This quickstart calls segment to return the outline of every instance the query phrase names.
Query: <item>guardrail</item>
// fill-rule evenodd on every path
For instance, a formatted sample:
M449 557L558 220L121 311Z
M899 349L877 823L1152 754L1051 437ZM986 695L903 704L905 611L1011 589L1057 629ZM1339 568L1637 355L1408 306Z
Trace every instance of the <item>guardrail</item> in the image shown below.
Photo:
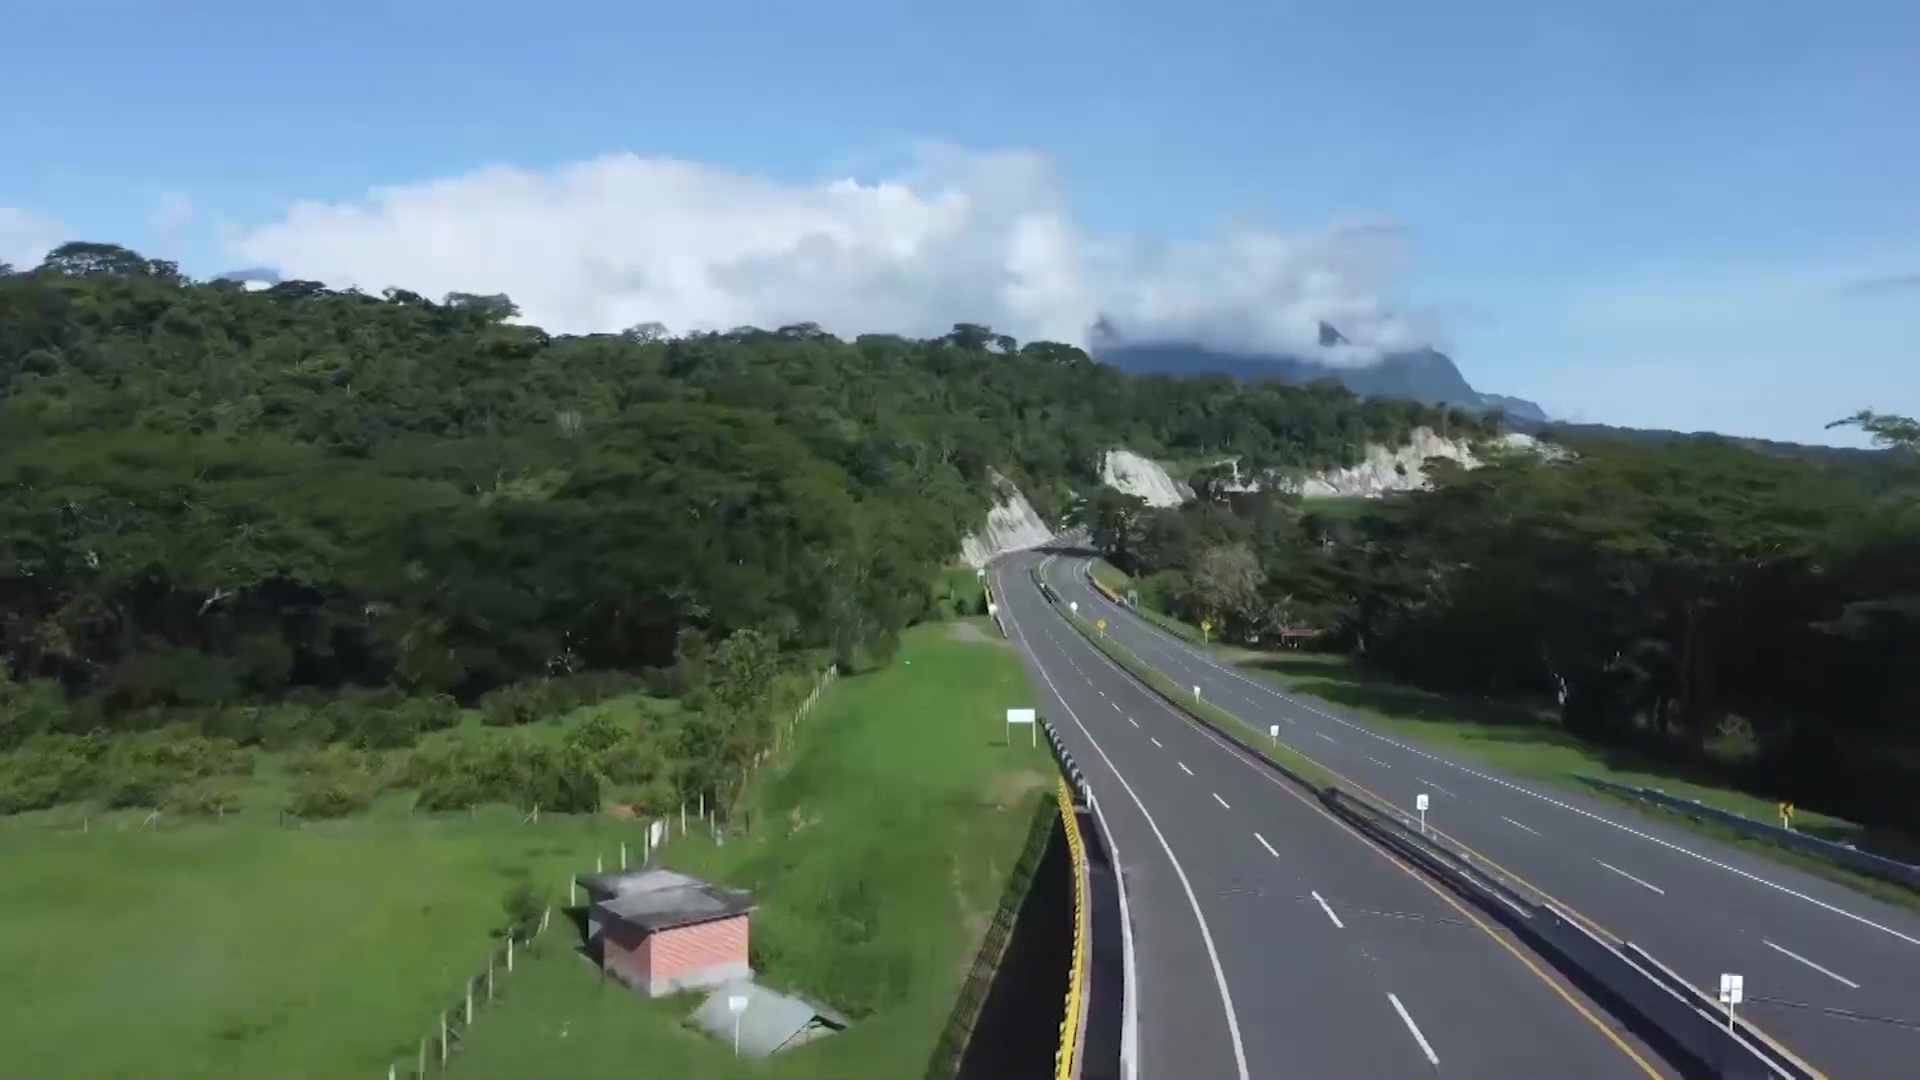
M1473 859L1403 817L1396 810L1302 768L1280 761L1233 728L1247 725L1212 703L1193 701L1158 684L1169 680L1063 607L1051 590L1045 590L1057 611L1096 648L1148 690L1284 778L1317 796L1328 810L1493 915L1668 1058L1687 1067L1687 1074L1742 1080L1820 1080L1820 1073L1738 1016L1729 1016L1711 999L1632 943L1607 940L1550 902L1536 902ZM1233 723L1207 714L1216 709Z
M1642 801L1672 811L1727 827L1747 835L1822 858L1856 871L1920 890L1920 867L1747 817L1693 800L1668 794L1657 789L1620 784L1593 777L1575 774L1577 779L1595 788Z
M1130 1048L1130 970L1126 959L1128 930L1124 885L1112 844L1100 822L1093 794L1080 767L1050 722L1040 719L1041 727L1061 772L1060 796L1075 882L1072 971L1056 1061L1056 1080L1132 1080L1134 1065Z

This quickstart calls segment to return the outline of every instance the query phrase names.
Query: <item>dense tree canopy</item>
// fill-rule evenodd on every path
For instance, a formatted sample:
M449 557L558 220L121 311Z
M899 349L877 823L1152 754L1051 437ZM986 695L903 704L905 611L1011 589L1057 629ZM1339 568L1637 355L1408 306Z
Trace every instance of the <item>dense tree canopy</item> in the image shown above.
M991 470L1011 476L1051 516L1096 484L1102 452L1117 445L1190 461L1236 454L1255 468L1347 463L1369 442L1398 442L1417 423L1479 430L1480 420L1403 402L1361 402L1335 385L1242 387L1226 379L1131 378L1057 342L1024 343L970 323L932 341L871 334L846 343L809 324L673 337L653 323L619 333L559 338L519 323L510 297L452 293L439 303L397 288L377 297L296 280L261 289L186 280L175 266L108 244L69 243L33 271L0 273L0 649L11 684L7 739L147 727L301 693L385 692L472 701L499 687L596 671L654 671L658 687L685 691L688 650L732 648L751 633L755 656L883 660L898 630L926 614L929 582L992 499ZM698 735L713 754L737 760L748 749L724 731ZM709 701L716 716L748 711L722 688ZM361 722L321 720L317 730L345 739ZM72 706L51 720L49 686Z
M1409 681L1451 693L1539 699L1554 705L1568 729L1590 740L1737 771L1771 790L1840 812L1920 831L1920 811L1908 794L1920 771L1920 443L1911 420L1867 412L1850 419L1891 449L1869 483L1846 471L1703 439L1654 445L1593 440L1564 461L1514 453L1472 472L1438 462L1434 487L1333 515L1288 498L1254 495L1150 513L1137 508L1100 538L1169 605L1246 639L1300 624L1327 629L1329 642Z

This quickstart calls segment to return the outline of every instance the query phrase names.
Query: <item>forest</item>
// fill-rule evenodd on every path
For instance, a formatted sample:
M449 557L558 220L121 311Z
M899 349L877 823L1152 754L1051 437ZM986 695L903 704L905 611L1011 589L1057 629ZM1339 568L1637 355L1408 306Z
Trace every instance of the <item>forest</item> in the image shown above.
M1866 824L1920 836L1920 804L1910 795L1920 779L1920 423L1869 411L1833 422L1866 430L1883 451L1868 456L1760 453L1731 440L1570 438L1549 453L1509 451L1474 471L1435 461L1432 488L1367 503L1329 504L1201 485L1201 497L1179 509L1153 511L1114 491L1098 496L1089 511L1096 541L1157 605L1192 622L1208 619L1233 641L1274 643L1285 630L1318 630L1315 647L1348 653L1373 670L1420 687L1464 698L1536 703L1584 741L1720 774L1726 780Z
M767 741L771 712L829 662L851 671L886 662L901 629L940 612L931 586L992 500L994 472L1013 478L1050 520L1069 513L1097 486L1102 452L1121 445L1176 461L1234 456L1259 469L1349 464L1367 442L1401 442L1414 425L1485 435L1487 420L1410 403L1360 400L1335 385L1242 387L1230 380L1127 376L1062 343L1022 342L966 322L934 340L870 334L845 342L810 324L674 336L655 323L606 334L558 337L522 323L508 296L340 291L296 280L261 289L185 277L176 266L112 244L70 242L34 268L0 268L0 813L81 800L209 813L223 808L257 752L288 753L296 814L349 813L385 786L411 787L426 807L494 800L589 809L616 786L641 803L717 798ZM604 715L561 740L510 737L534 720L639 694L643 720ZM439 736L473 711L507 736L478 743Z

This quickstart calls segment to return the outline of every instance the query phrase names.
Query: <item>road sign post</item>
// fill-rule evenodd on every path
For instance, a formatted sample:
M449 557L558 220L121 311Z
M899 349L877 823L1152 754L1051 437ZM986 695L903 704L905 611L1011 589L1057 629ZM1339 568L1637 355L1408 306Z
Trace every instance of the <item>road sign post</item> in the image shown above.
M1105 618L1100 618L1096 624L1098 630L1104 639L1107 621Z
M1011 708L1006 711L1007 738L1009 746L1011 744L1011 727L1018 724L1024 724L1028 726L1030 731L1030 745L1037 746L1036 722L1037 718L1036 711L1031 708Z
M728 1009L733 1015L734 1024L733 1041L733 1050L737 1056L740 1052L740 1042L741 1018L748 1004L748 997L744 995L729 995L727 1002Z
M1721 974L1719 981L1719 1000L1727 1007L1727 1030L1731 1033L1734 1028L1734 1019L1735 1007L1744 1000L1744 980L1741 974Z
M1210 619L1203 619L1200 625L1203 632L1203 643L1207 643L1210 639L1210 632L1212 625Z
M1201 701L1201 687L1195 684L1192 689L1195 702L1197 703Z
M1077 601L1069 601L1069 607L1070 613L1077 614L1078 604L1077 606Z
M1269 728L1270 739L1277 745L1279 726L1276 724L1271 724Z
M1425 814L1429 807L1430 799L1428 794L1419 792L1416 796L1416 806L1419 816L1419 827L1422 835L1426 836Z
M1795 809L1791 801L1782 801L1778 808L1781 820L1781 827L1788 830L1792 830L1792 821Z

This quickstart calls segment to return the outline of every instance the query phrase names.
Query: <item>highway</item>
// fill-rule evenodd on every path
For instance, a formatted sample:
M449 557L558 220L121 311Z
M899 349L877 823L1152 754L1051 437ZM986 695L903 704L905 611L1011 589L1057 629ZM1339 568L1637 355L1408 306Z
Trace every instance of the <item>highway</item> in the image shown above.
M1114 665L1063 620L1032 585L1027 569L1047 556L1022 553L1002 559L990 570L1008 635L1030 669L1038 703L1086 774L1101 820L1119 850L1135 941L1139 1077L1657 1077L1677 1074L1483 915L1408 867L1239 750L1195 725Z
M1386 735L1344 711L1314 700L1292 697L1267 679L1238 670L1108 600L1086 584L1084 558L1044 559L1046 581L1083 612L1108 619L1108 633L1148 663L1264 732L1277 723L1282 741L1356 785L1412 813L1416 793L1430 795L1429 823L1483 860L1615 936L1635 942L1699 987L1712 989L1723 972L1744 975L1748 1018L1810 1065L1829 1075L1911 1075L1920 1063L1920 915L1813 875L1589 794L1546 786ZM1147 733L1165 740L1176 725L1163 716Z

